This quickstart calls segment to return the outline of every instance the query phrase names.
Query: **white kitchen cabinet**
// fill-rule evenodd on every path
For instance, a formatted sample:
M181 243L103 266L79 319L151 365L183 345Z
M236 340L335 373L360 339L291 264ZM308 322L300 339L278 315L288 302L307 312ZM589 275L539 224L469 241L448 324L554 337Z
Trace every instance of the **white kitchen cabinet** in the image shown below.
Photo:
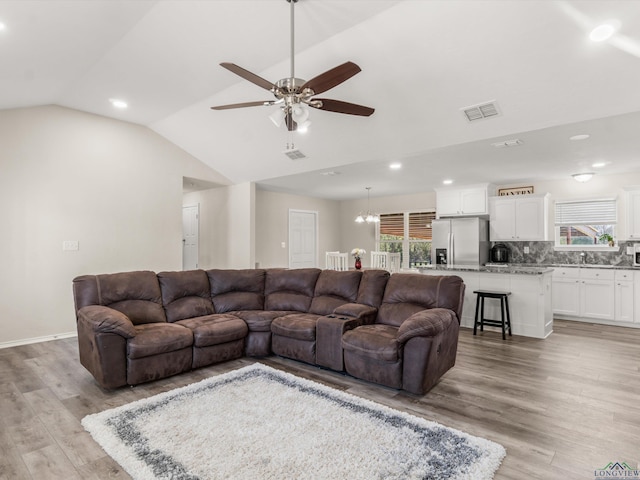
M629 239L636 240L640 240L640 188L626 190L627 227L627 235Z
M628 325L633 322L640 322L640 305L636 305L634 299L640 296L640 288L637 284L640 279L640 272L633 271L590 267L574 268L555 268L553 275L553 310L555 315L568 317L574 319L600 320L604 323Z
M630 270L615 270L615 283L614 287L615 291L615 320L619 321L630 322L634 322L634 272Z
M614 320L615 303L614 296L615 292L614 285L614 270L584 268L580 270L581 290L580 309L580 316L590 318L594 318L604 320Z
M514 197L489 197L490 228L490 241L543 241L548 240L548 223L547 219L548 205L548 194L533 194Z
M486 184L482 184L454 189L436 189L436 209L437 217L465 216L472 215L484 215L488 214L488 199L489 193L493 193L494 188Z
M552 285L552 302L554 314L573 316L580 316L580 286L579 269L575 268L555 268L552 276L553 280Z

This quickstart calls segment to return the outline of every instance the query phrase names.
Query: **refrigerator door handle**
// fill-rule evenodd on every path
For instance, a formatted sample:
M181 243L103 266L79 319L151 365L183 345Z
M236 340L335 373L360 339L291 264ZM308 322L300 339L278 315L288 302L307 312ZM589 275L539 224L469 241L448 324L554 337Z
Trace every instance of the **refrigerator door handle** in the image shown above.
M452 266L454 263L455 254L454 249L454 235L453 233L449 233L448 238L448 259L447 263Z

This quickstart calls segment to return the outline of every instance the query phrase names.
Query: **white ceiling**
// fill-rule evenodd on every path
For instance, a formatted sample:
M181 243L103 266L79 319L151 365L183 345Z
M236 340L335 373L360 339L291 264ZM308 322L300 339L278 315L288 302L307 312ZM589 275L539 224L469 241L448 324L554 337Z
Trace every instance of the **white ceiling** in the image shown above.
M276 107L213 111L211 105L271 99L271 94L218 66L221 61L233 62L273 82L289 75L289 4L284 0L135 1L113 0L0 0L0 21L7 26L0 33L0 109L55 104L146 125L215 169L231 183L254 181L265 188L335 199L363 197L365 186L372 186L371 196L427 191L440 186L443 178L453 178L456 184L487 182L507 184L568 177L572 173L591 169L594 161L609 162L598 174L640 172L640 1L462 0L300 0L296 5L296 76L308 79L351 59L363 72L321 96L372 106L377 112L367 118L313 110L308 134L292 134L274 127L267 117ZM492 100L498 103L502 116L468 124L460 108ZM616 18L621 26L613 39L596 45L586 37L595 24ZM290 141L307 156L294 162L282 153ZM496 150L490 143L520 137L523 146ZM109 98L122 98L130 104L128 110L113 110ZM592 135L588 140L573 143L567 137L583 132ZM386 166L392 161L402 161L403 169L391 172ZM332 176L319 175L327 171L340 172Z

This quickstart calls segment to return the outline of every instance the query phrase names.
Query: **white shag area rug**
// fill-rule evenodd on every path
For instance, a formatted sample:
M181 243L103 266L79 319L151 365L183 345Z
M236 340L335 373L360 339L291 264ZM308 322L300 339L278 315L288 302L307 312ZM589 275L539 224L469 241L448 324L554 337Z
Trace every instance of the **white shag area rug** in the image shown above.
M465 479L474 480L491 479L505 455L505 449L499 444L452 429L260 364L254 364L207 380L85 417L81 423L103 449L135 479L350 479Z

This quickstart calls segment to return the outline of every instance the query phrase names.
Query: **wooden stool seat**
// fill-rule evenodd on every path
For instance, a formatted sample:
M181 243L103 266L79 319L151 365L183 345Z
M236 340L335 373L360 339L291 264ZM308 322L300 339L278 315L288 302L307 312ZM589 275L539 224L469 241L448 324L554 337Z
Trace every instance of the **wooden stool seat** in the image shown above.
M509 336L512 336L508 298L511 292L483 290L475 290L473 293L477 294L477 298L474 325L473 335L476 335L478 325L480 326L480 330L483 331L484 325L491 326L501 327L503 340L506 340L506 330L508 329ZM491 319L486 319L484 316L484 303L486 298L500 299L501 320Z

